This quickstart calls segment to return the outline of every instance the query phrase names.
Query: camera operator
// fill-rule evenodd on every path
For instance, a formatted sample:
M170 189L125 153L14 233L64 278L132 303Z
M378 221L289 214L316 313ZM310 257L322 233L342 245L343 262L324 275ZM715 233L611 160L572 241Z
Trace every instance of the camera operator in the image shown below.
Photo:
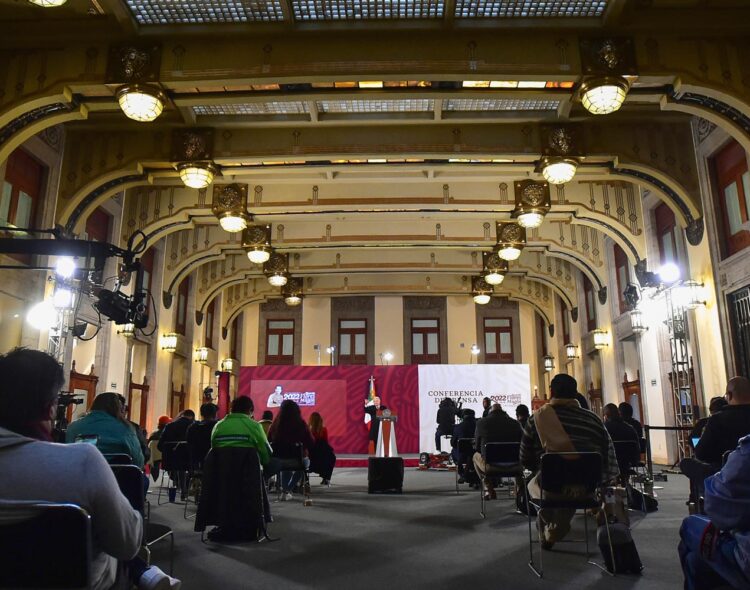
M437 452L441 453L441 436L452 436L458 409L455 402L450 398L446 397L440 402L436 420L438 425L435 435L435 443Z
M17 348L0 357L0 469L5 475L0 481L0 498L8 500L71 503L78 505L90 514L93 537L92 588L100 590L112 587L116 580L118 560L126 561L130 582L145 590L180 587L180 582L134 558L142 542L143 526L141 516L121 493L113 473L103 456L92 444L61 445L50 442L60 389L64 381L62 368L53 357L40 351Z

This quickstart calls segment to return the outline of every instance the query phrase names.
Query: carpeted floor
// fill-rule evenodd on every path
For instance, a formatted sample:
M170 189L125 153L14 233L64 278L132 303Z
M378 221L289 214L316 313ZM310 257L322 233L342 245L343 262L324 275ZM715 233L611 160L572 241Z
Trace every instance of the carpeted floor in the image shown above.
M184 520L182 504L156 506L152 500L152 520L170 524L176 532L175 575L183 580L183 588L207 590L337 588L392 590L442 589L461 590L546 588L563 589L665 589L682 587L682 577L677 552L679 526L686 513L687 481L681 476L672 474L659 492L660 510L632 523L633 535L645 568L642 576L609 576L584 561L584 544L561 544L545 554L545 578L539 581L527 566L529 546L526 518L513 513L514 503L504 498L487 503L487 519L480 518L478 493L463 485L461 494L456 496L453 473L407 470L403 495L367 495L365 469L337 469L332 488L321 488L318 477L313 478L313 507L304 507L299 496L292 501L271 504L275 521L269 528L271 536L280 540L271 543L227 545L203 544L192 530L194 520ZM154 563L166 568L168 561L167 543L154 551ZM573 534L579 538L583 531L582 517L575 517Z

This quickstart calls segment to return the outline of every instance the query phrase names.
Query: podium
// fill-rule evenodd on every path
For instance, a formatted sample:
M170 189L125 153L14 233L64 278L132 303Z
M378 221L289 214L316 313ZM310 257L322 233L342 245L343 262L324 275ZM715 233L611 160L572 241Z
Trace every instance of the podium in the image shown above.
M397 457L398 455L395 432L395 425L398 419L397 415L393 414L389 409L385 409L376 416L378 423L378 435L376 445L375 457Z

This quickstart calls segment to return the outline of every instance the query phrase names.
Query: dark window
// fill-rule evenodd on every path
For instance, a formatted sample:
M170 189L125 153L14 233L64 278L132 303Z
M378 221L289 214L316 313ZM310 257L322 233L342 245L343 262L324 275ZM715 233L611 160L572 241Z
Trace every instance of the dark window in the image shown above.
M6 168L5 177L0 195L0 225L24 228L35 227L37 210L42 198L42 189L46 168L25 151L17 148L8 158ZM13 255L14 258L26 264L31 262L31 255ZM19 234L14 237L29 237L27 233Z
M621 314L626 312L627 308L623 293L629 282L629 262L626 254L619 245L615 244L614 247L614 257L616 269L617 289L617 293L619 305L619 310Z
M583 278L584 291L586 308L587 330L590 331L595 330L597 326L596 301L596 294L593 285L585 274Z
M440 338L439 319L436 318L432 319L411 319L411 362L414 364L441 364L440 347Z
M728 295L729 306L731 317L731 321L735 360L735 374L741 376L750 377L750 288L745 287Z
M213 299L207 308L205 315L205 346L208 348L214 348L213 343L214 326L215 306L215 299Z
M339 337L338 364L367 364L367 323L366 319L361 319L355 320L349 319L343 320L339 320Z
M178 287L176 317L176 332L185 336L186 332L188 299L188 297L190 286L190 277L188 276L183 279Z
M563 304L561 299L557 299L560 306L561 318L562 333L563 339L563 344L567 344L570 343L570 320L569 311L565 305Z
M241 322L242 314L239 314L233 321L231 327L230 353L230 357L234 359L239 359L239 345L241 333L240 334L241 326Z
M724 231L719 233L726 237L722 242L722 255L727 257L749 246L750 241L750 175L748 168L746 152L737 141L731 140L729 144L711 158L710 164L718 192L718 199L721 211L721 221Z
M666 204L663 203L655 208L656 234L659 247L660 259L661 264L671 262L682 268L682 262L685 260L683 243L674 213Z
M154 249L149 249L140 259L143 275L143 288L151 293L154 262Z
M265 364L270 365L294 365L294 320L267 320L267 326L266 335L267 335Z
M99 207L88 216L86 223L86 232L88 239L100 242L108 242L111 220L111 216L103 209Z
M538 336L540 344L541 351L541 355L544 356L548 355L548 346L547 339L545 333L545 322L543 318L537 313L536 315Z
M510 318L484 318L484 349L485 363L492 363L501 364L514 362L513 353L512 323Z

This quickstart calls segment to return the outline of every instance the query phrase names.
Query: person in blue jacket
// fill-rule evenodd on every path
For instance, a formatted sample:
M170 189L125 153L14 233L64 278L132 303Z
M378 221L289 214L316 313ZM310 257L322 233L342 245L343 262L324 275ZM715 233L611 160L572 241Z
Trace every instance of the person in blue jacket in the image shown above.
M96 446L104 454L126 454L130 456L133 464L143 469L144 463L144 457L138 437L131 424L122 417L123 413L122 403L116 393L106 392L98 395L94 400L87 414L69 425L66 434L66 442L71 443L95 436Z
M705 515L692 515L684 519L680 532L681 538L679 552L685 578L684 589L689 590L708 590L729 585L733 588L750 588L750 435L740 438L738 446L730 455L721 471L705 479Z

